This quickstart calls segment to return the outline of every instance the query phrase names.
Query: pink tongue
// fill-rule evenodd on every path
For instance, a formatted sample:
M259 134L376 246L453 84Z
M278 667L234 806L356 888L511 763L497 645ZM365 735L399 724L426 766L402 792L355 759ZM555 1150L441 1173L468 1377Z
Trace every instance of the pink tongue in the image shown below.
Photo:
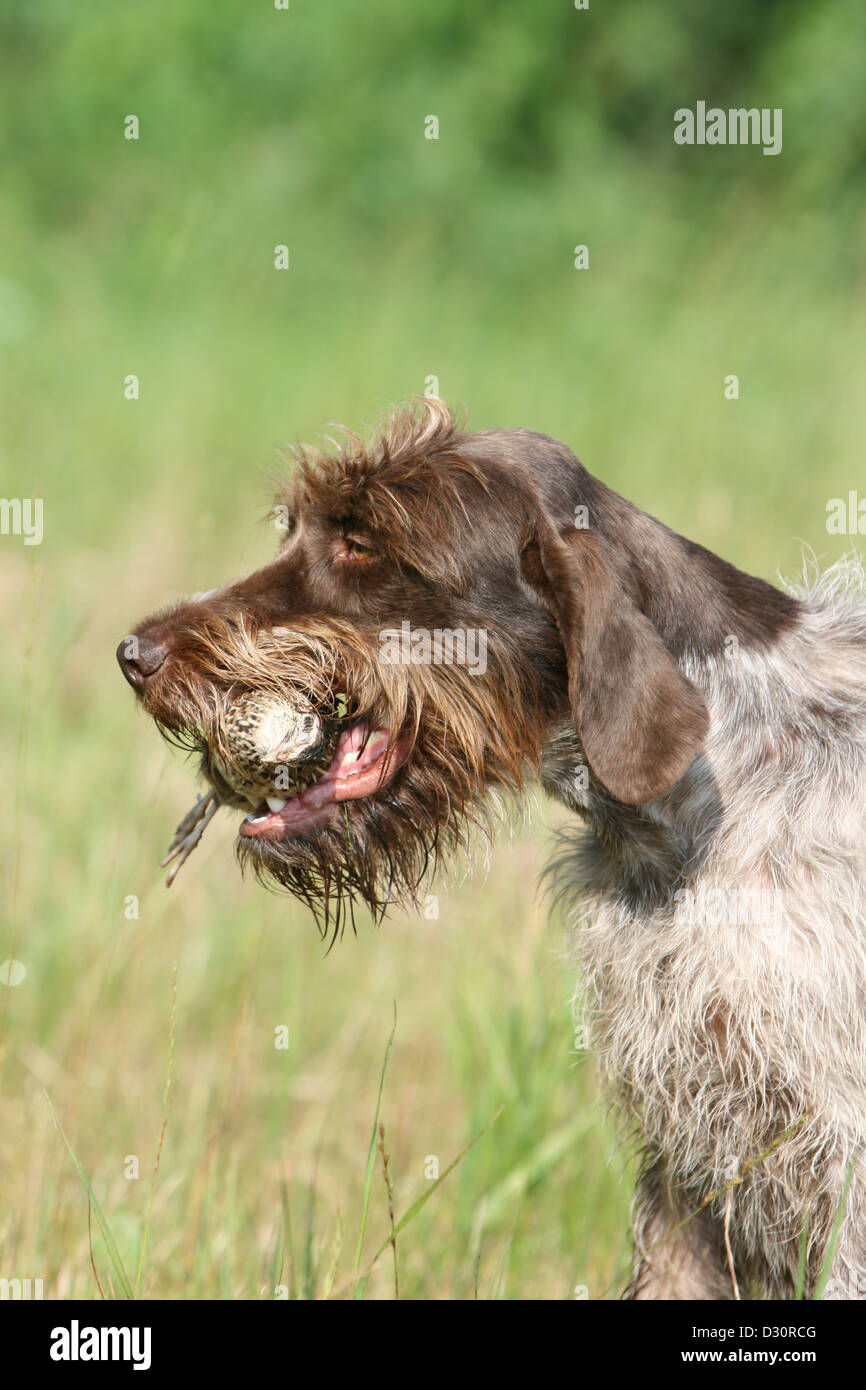
M387 730L378 730L371 734L365 723L352 727L344 732L340 737L332 764L325 776L327 779L353 767L360 768L381 755L383 749L387 744Z
M367 795L389 779L402 763L411 745L411 735L402 735L387 754L389 735L386 730L376 730L365 744L366 732L362 729L352 729L341 738L334 761L324 780L325 786L331 785L334 800L338 802Z
M329 807L337 803L368 796L387 783L408 755L412 741L411 734L405 733L396 740L389 754L385 757L389 736L386 730L376 730L371 734L364 724L352 727L341 735L331 766L320 781L288 801L282 809L251 821L242 822L241 834L248 837L277 837L293 830L309 828L326 818Z

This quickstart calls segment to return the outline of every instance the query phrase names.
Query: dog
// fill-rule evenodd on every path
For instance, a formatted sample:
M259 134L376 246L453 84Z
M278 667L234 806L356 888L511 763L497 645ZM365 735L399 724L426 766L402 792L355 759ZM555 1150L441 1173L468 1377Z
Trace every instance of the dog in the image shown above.
M625 1296L635 1299L866 1297L866 912L866 604L862 572L853 561L785 590L748 575L639 510L589 473L562 442L522 428L468 433L440 400L397 410L369 445L353 434L329 452L301 448L274 510L284 532L276 559L254 574L150 616L119 644L118 662L141 703L165 735L198 751L208 790L180 826L169 857L183 863L220 805L243 810L237 846L242 865L294 892L337 933L363 902L378 918L392 902L414 903L426 874L535 780L575 816L547 872L575 927L575 949L604 1087L643 1154L634 1207L634 1262Z

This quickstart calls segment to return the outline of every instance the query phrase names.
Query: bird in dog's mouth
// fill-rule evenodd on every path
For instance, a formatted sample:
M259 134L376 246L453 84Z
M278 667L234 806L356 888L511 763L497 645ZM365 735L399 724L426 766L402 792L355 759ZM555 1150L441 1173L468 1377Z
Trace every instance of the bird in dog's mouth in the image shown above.
M173 864L167 879L168 886L200 840L207 825L221 804L250 808L240 827L241 838L274 842L295 839L327 822L337 804L370 796L388 784L407 757L411 747L412 732L403 732L393 739L390 729L350 718L345 696L336 697L333 712L323 716L300 692L260 693L244 692L229 702L217 729L208 741L202 769L211 787L180 822L162 867Z

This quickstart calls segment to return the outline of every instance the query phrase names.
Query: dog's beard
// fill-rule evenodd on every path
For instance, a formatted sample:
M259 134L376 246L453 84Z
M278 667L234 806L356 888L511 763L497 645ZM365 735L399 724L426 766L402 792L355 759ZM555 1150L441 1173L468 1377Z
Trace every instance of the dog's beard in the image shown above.
M279 699L302 696L324 720L342 699L348 726L364 724L373 740L387 733L399 760L393 773L376 780L367 766L364 788L345 790L309 824L292 796L278 811L259 805L237 844L238 862L269 886L280 886L308 904L323 934L339 935L348 921L354 927L356 906L365 905L379 919L390 904L418 909L424 883L442 859L466 844L478 826L487 831L498 801L486 792L520 790L526 770L537 771L544 725L541 709L513 672L503 667L499 682L480 681L459 666L382 665L372 658L348 627L326 639L280 629L254 638L229 628L217 632L199 659L199 675L176 682L153 700L150 712L165 736L199 752L210 789L208 819L219 803L250 810L251 796L222 778L214 752L225 754L226 709L238 688ZM182 822L166 862L187 857L198 842L204 816L195 807Z
M455 850L464 838L468 821L453 812L448 797L431 797L431 788L415 787L409 767L398 772L394 782L375 795L333 806L327 822L295 837L279 840L238 839L237 854L243 870L249 869L265 884L281 886L306 903L313 913L322 934L340 935L347 923L355 927L355 907L364 903L378 920L392 904L416 910L421 906L423 886L444 852Z

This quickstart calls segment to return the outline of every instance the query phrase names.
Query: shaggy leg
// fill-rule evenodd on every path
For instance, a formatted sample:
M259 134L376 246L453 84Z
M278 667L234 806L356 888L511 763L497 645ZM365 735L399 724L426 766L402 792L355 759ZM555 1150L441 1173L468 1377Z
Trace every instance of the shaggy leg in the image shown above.
M677 1210L665 1190L658 1166L653 1166L641 1179L635 1202L633 1225L635 1248L634 1272L623 1297L628 1300L725 1300L733 1298L733 1286L725 1260L723 1243L714 1231L708 1212L700 1212L682 1224L686 1213Z

